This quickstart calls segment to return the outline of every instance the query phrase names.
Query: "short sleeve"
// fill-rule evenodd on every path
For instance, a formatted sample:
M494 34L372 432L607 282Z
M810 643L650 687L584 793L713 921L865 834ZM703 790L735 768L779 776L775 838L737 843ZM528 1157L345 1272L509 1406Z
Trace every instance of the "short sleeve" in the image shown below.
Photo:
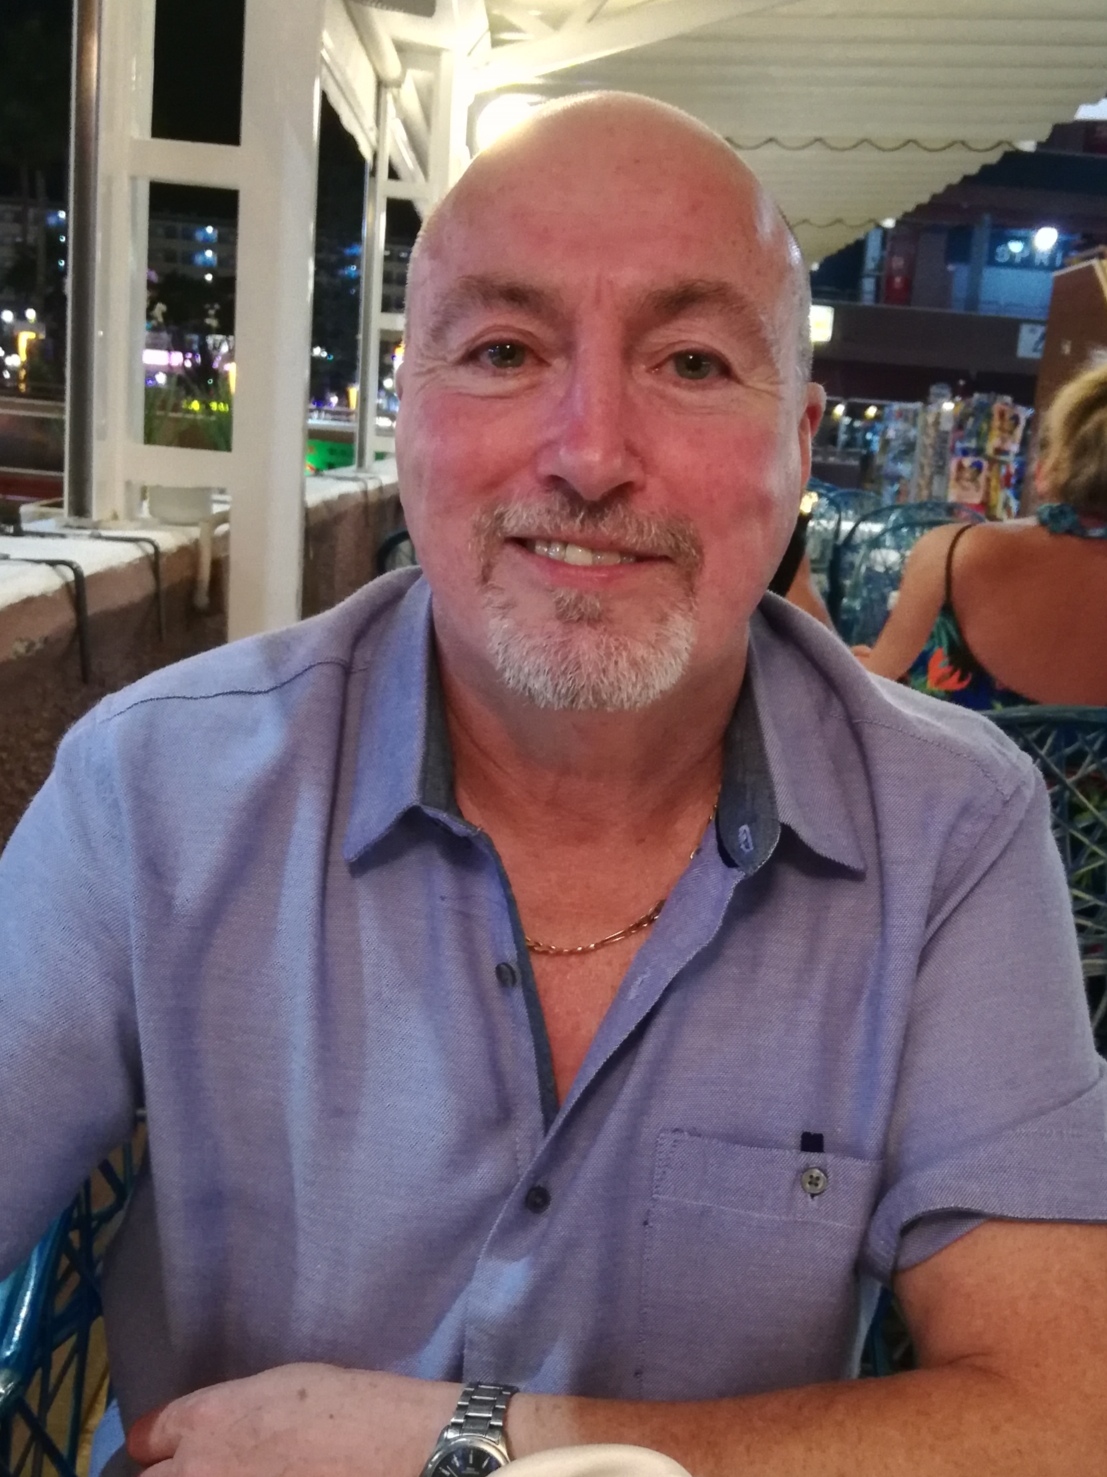
M140 1084L129 948L129 860L118 815L110 752L94 713L63 739L52 776L28 809L0 858L0 1143L3 1147L0 1205L0 1278L18 1264L100 1158L126 1138L133 1124Z
M887 1283L896 1268L923 1259L983 1218L1107 1222L1107 1067L1094 1050L1064 871L1050 830L1048 797L1038 774L1028 770L1024 780L963 843L958 871L936 900L917 975L886 1151L886 1172L861 1259L863 1269Z

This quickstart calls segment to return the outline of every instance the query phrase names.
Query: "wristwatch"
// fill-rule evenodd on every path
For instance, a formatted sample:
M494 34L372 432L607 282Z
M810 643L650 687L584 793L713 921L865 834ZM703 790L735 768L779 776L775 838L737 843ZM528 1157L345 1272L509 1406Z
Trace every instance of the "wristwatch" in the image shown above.
M420 1477L482 1477L498 1471L509 1463L511 1458L507 1448L504 1424L507 1404L517 1387L477 1381L464 1385L452 1418L443 1430Z

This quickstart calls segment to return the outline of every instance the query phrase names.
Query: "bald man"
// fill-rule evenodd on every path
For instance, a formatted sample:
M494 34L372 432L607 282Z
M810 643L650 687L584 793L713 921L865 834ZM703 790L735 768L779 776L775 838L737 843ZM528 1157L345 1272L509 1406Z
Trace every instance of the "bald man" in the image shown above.
M109 700L65 740L55 773L0 862L0 1131L7 1153L0 1272L18 1260L92 1165L147 1107L150 1153L106 1281L112 1371L133 1458L165 1477L465 1477L546 1450L595 1442L651 1447L698 1476L1021 1477L1106 1471L1098 1409L1107 1360L1107 1151L1102 1073L1091 1043L1064 881L1035 772L986 723L870 678L818 623L765 592L795 523L824 396L809 380L803 265L779 212L724 143L686 116L638 97L599 95L548 107L479 158L428 222L413 261L397 452L403 501L423 570L392 574L319 619L185 663ZM916 1343L918 1371L857 1383L858 1349L881 1286L894 1287Z

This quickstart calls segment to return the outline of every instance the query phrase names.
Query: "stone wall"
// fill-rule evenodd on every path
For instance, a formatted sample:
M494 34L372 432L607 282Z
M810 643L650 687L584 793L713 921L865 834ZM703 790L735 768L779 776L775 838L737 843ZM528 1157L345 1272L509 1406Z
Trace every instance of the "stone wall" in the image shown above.
M46 576L43 589L17 595L0 583L0 849L5 844L24 809L48 775L57 746L66 729L101 698L156 669L222 643L226 638L225 601L227 545L217 541L209 610L202 614L193 604L199 545L194 533L181 530L160 539L165 638L159 635L152 561L131 548L126 561L91 570L86 577L91 681L82 682L77 639L73 585ZM310 479L306 498L302 606L305 617L331 607L375 576L377 547L402 521L395 481L352 477ZM45 540L1 539L3 553L36 555L44 551ZM80 564L88 541L75 542L64 552Z

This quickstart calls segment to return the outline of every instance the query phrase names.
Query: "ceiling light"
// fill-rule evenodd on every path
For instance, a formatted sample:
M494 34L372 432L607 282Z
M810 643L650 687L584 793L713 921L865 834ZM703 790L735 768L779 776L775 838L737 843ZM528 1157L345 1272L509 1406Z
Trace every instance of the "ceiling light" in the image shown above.
M479 113L475 125L475 144L478 152L487 148L498 138L524 121L542 99L535 96L517 93L506 93L492 98Z
M811 340L813 344L824 344L829 342L833 336L835 314L833 306L819 304L811 304L809 322Z

